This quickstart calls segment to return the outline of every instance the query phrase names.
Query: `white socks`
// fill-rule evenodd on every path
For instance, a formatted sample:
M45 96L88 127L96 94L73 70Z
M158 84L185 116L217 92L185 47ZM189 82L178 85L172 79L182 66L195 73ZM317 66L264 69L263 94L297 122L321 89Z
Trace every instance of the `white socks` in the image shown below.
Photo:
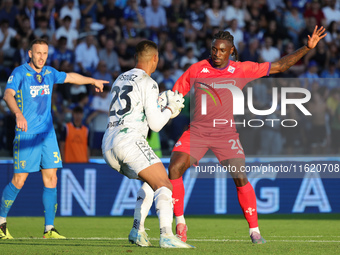
M141 188L137 193L137 198L134 215L134 223L133 227L140 231L145 231L144 225L145 221L146 218L152 205L154 196L154 192L152 188L145 182L144 183Z
M185 224L186 224L186 222L184 216L185 215L180 215L182 216L176 216L176 225L180 223Z
M155 191L154 196L156 211L157 214L159 219L160 225L160 234L162 235L166 234L169 235L173 235L172 230L173 213L172 192L171 190L163 186Z
M6 222L6 217L1 217L0 215L0 225Z
M260 234L259 228L257 227L255 228L249 228L249 235L251 235L254 231Z
M51 225L46 225L45 228L45 232L49 231L55 226Z

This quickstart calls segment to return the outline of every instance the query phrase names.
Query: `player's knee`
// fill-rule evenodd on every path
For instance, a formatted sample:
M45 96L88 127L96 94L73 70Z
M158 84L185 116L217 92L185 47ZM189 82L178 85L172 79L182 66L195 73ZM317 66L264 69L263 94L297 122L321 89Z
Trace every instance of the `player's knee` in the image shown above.
M170 181L169 180L168 178L167 180L165 180L154 186L154 191L155 191L162 187L165 187L172 191L173 189L173 187Z
M169 173L169 178L172 180L180 178L183 174L185 172L186 168L184 168L184 164L182 162L178 161L177 161L170 164L168 169Z
M56 175L54 177L53 175L51 176L45 177L44 179L44 183L45 187L50 188L55 188L57 185L57 181L58 179Z
M26 178L22 178L22 177L15 176L14 178L13 176L12 183L17 189L21 189L24 185Z

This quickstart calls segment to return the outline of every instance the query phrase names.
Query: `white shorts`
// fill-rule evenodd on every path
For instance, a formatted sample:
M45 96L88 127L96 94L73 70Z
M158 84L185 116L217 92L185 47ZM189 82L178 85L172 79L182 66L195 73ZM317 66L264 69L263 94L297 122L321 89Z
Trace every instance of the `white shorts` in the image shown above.
M140 138L133 140L128 138L116 144L115 143L113 148L103 153L104 159L109 166L131 179L137 179L139 172L152 165L161 161L149 145L146 139Z

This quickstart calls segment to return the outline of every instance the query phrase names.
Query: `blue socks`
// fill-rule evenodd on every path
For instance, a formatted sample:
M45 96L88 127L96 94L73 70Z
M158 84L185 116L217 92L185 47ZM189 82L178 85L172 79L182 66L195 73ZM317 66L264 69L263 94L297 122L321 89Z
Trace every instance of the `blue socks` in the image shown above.
M20 189L18 189L10 182L5 188L2 195L1 200L0 212L0 216L6 218L9 211L17 196L17 195L20 191Z
M57 208L57 188L48 188L44 187L43 192L43 203L45 211L45 226L48 225L54 225L54 221Z

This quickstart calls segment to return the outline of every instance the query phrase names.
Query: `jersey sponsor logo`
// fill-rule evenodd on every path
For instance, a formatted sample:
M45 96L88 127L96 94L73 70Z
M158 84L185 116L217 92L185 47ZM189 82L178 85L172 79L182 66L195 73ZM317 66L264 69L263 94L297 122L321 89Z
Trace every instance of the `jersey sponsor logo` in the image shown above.
M37 96L47 95L50 94L49 85L42 85L40 86L30 86L30 93L33 98L35 98Z
M13 75L11 75L8 79L8 81L6 82L11 83L13 80Z
M207 68L203 68L200 73L210 73L210 72Z
M50 71L48 70L47 69L43 75L44 76L49 74L53 72Z
M20 167L23 169L25 169L26 165L26 161L20 161Z
M182 145L181 141L177 141L179 142L176 142L175 147L181 146Z
M229 66L227 70L228 72L233 73L234 73L235 69L235 67Z

